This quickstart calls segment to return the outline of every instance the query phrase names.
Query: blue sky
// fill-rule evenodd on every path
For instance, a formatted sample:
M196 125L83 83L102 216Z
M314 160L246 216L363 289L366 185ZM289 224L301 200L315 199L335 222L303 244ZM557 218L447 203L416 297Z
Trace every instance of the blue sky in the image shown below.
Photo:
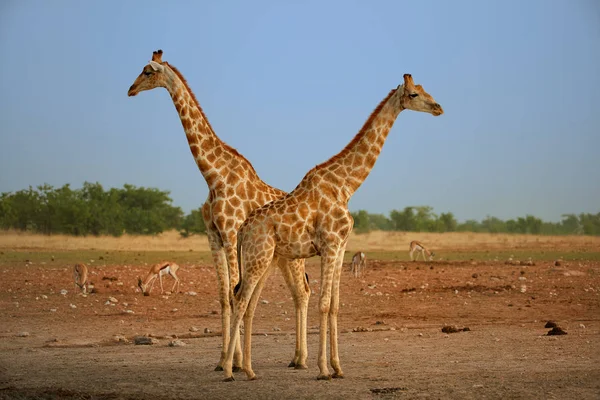
M597 105L600 88L600 4L596 1L516 0L490 1L219 1L58 1L8 0L0 2L0 48L3 57L0 78L0 193L44 184L80 186L84 181L99 182L106 188L130 184L169 190L175 203L187 212L205 202L208 189L192 158L177 113L166 90L160 88L128 99L127 90L156 49L164 49L163 59L177 67L186 78L217 134L249 159L265 182L290 192L309 169L337 153L351 140L380 100L409 73L444 107L445 115L438 117L406 111L400 115L371 174L350 201L350 209L381 213L414 205L431 205L437 213L452 211L460 221L492 215L504 219L530 214L557 222L563 213L600 212L600 118Z

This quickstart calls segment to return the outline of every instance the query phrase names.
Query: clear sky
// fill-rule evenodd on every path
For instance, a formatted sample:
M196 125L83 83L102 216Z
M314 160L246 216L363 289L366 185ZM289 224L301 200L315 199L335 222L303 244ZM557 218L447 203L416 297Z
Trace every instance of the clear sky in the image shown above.
M309 169L340 151L358 131L376 105L409 73L445 108L443 117L406 111L400 115L371 174L350 201L350 209L381 213L414 205L430 205L438 213L452 211L459 221L495 216L504 219L532 214L545 220L558 221L563 213L600 212L600 4L597 0L407 1L143 1L5 0L0 3L0 193L44 184L81 186L84 181L99 182L107 188L128 184L169 190L175 203L187 212L202 205L208 189L192 158L178 115L166 90L160 88L129 99L126 92L156 49L164 49L163 58L183 73L217 134L249 159L265 182L290 192Z

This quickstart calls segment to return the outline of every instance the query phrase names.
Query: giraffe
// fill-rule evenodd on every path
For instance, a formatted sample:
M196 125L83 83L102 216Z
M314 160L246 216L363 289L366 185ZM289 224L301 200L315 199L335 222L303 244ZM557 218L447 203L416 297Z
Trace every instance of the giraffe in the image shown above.
M231 301L234 288L239 279L237 264L237 230L252 210L285 195L284 191L270 186L260 179L251 163L236 150L225 143L215 134L203 111L183 76L175 67L162 60L162 50L153 51L152 59L144 68L129 89L128 96L135 96L140 92L160 87L164 87L169 93L181 120L193 157L209 188L208 198L201 208L217 276L219 298L221 309L222 335L223 346L220 359L215 370L221 371L227 348L230 342L236 343L235 370L240 370L242 356L239 339L239 329L235 331L234 340L230 340ZM307 351L306 334L307 311L310 292L308 277L304 272L304 260L279 260L278 265L288 286L291 290L296 312L296 346L294 358L289 366L298 369L306 368ZM250 347L250 335L244 335L246 345ZM248 321L244 328L250 332L252 321ZM259 297L249 306L255 308ZM256 289L260 292L265 278Z
M404 74L404 84L391 91L372 113L360 131L341 152L309 171L295 189L287 195L253 211L238 231L238 264L241 278L235 293L231 328L233 333L239 328L242 316L247 320L247 314L253 314L253 309L248 307L259 293L254 291L272 260L284 258L291 259L303 259L318 255L321 259L320 295L319 300L320 323L318 365L320 371L317 379L343 378L343 373L338 356L337 319L339 307L339 285L345 248L353 226L353 220L348 209L348 201L369 174L398 115L404 109L426 112L439 117L443 112L442 107L419 85L415 86L411 75ZM225 381L232 381L232 359L235 346L230 342L224 367ZM255 378L248 349L244 348L244 369L249 380ZM326 359L328 323L329 327L330 362L334 372L330 376Z

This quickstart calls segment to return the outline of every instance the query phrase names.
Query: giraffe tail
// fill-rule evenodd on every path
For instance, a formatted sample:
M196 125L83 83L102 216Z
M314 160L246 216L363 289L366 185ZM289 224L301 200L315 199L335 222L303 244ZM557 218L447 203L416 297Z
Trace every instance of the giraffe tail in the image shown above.
M237 262L238 266L239 280L238 282L234 288L234 295L237 296L240 291L242 284L242 264L241 266L242 258L242 243L240 239L241 239L241 229L238 233L237 242Z

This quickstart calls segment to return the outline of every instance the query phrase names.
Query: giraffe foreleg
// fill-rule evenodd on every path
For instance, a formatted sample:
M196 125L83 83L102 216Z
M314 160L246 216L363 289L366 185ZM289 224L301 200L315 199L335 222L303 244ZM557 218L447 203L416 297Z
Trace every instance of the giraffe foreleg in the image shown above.
M222 371L230 338L230 324L231 314L229 275L225 253L220 237L216 231L207 224L207 234L217 277L219 301L221 310L222 344L221 355L215 371Z
M226 238L223 239L223 246L225 253L229 278L229 297L231 303L233 299L234 289L240 280L237 257L237 231L233 231L232 233L227 233ZM243 358L241 346L241 342L239 330L231 333L235 336L231 336L230 340L235 340L236 346L233 363L233 371L236 372L242 371Z
M329 312L331 307L332 289L336 263L338 256L336 251L334 254L322 253L321 258L321 285L319 303L320 320L319 337L319 346L318 363L319 371L318 380L329 380L331 378L327 364L327 342L328 320Z
M343 378L343 371L342 371L339 359L338 338L337 320L339 311L339 293L341 274L343 261L343 257L345 250L345 245L340 250L339 256L335 263L332 287L331 307L329 311L330 339L330 362L334 372L331 378ZM358 264L360 269L362 262Z

